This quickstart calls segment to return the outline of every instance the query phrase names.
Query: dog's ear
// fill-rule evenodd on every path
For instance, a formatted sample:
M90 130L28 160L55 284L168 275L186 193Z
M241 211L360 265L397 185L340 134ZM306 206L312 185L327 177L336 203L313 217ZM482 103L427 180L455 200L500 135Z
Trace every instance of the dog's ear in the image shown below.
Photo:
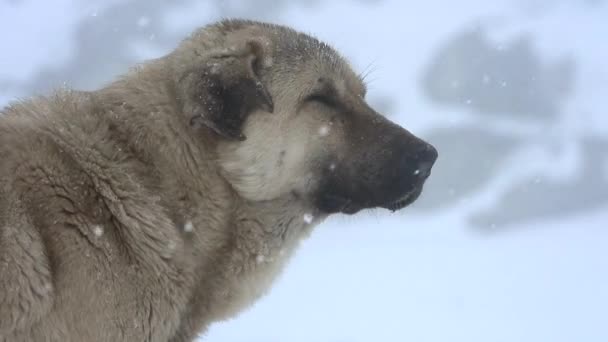
M267 64L268 58L261 41L254 40L248 40L241 45L210 54L203 64L187 72L181 79L178 86L181 90L184 98L184 113L189 116L191 125L204 125L219 135L228 139L241 141L247 139L242 131L243 124L251 112L258 110L273 112L274 106L271 96L259 77L262 70Z

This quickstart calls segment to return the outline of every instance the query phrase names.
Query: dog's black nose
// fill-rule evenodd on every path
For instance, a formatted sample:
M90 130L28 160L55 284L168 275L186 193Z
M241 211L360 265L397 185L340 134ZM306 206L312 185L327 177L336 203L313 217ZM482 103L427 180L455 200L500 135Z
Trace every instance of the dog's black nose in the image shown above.
M414 175L420 178L426 179L430 174L432 168L435 162L438 157L438 153L436 149L431 145L424 142L419 149L414 153L413 159Z

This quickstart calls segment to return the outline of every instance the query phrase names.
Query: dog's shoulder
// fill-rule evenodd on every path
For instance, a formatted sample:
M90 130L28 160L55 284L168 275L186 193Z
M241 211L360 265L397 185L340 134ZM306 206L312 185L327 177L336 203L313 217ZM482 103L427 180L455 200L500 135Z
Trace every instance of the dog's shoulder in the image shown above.
M13 103L0 113L0 240L0 338L18 332L27 334L33 326L45 321L45 316L68 305L62 302L71 301L66 291L88 286L82 277L92 269L103 270L102 265L93 265L86 255L98 253L129 255L130 260L137 263L142 273L170 275L177 271L167 263L179 248L182 241L155 193L147 188L143 178L145 165L130 153L114 134L104 111L109 109L96 102L92 93L62 91L51 96ZM125 266L125 261L116 259L111 267ZM56 290L52 285L60 282L63 287ZM90 300L95 301L96 294L92 292Z

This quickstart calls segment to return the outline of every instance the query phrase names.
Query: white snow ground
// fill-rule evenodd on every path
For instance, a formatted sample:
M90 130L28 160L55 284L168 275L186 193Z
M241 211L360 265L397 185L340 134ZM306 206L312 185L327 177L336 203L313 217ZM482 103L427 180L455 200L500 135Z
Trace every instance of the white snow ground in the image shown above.
M471 227L466 219L472 211L495 203L508 185L539 168L556 178L572 177L577 171L577 149L570 156L551 156L540 161L525 148L504 164L504 169L486 188L445 209L420 212L411 207L394 216L382 211L351 217L336 217L321 225L304 244L268 296L235 319L214 325L202 340L230 342L270 342L457 341L476 342L501 341L608 342L608 214L606 205L568 216L529 221L504 230L483 233ZM306 6L297 2L272 15L254 15L310 32L331 43L350 58L360 71L373 62L370 98L392 96L391 118L422 137L434 127L464 124L478 119L467 112L437 107L425 98L418 85L420 74L439 45L457 31L477 23L486 26L497 43L523 32L531 32L543 58L552 59L566 54L575 57L578 72L574 94L568 100L564 111L550 131L537 123L485 121L486 129L539 136L546 134L567 145L587 136L607 137L608 49L608 3L600 1L590 8L591 1L512 0L451 2L435 0L415 2L393 1L337 1ZM86 6L74 0L44 2L23 0L0 2L0 80L25 81L43 67L66 64L75 47L72 41L78 23L96 16L107 4L98 1ZM180 7L174 6L164 14L163 29L181 35L226 13L205 1ZM157 47L149 42L134 42L133 52L139 59L158 56L171 47ZM0 106L21 93L0 84ZM133 27L141 27L143 17L147 26L156 24L143 13L133 19ZM227 14L243 15L233 1L224 1L224 6L237 9ZM608 180L608 165L596 165L603 168Z

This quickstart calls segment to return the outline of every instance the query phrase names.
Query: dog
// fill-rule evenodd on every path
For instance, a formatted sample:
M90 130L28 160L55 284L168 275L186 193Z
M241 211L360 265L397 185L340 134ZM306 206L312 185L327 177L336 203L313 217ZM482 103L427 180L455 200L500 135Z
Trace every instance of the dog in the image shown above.
M0 341L192 341L212 323L234 316L265 293L296 247L323 219L335 213L352 214L371 208L386 208L395 212L417 199L438 155L436 148L374 111L365 101L366 88L361 78L331 46L285 26L235 19L219 21L196 31L167 56L145 62L103 88L90 92L62 89L50 95L14 102L0 112Z

